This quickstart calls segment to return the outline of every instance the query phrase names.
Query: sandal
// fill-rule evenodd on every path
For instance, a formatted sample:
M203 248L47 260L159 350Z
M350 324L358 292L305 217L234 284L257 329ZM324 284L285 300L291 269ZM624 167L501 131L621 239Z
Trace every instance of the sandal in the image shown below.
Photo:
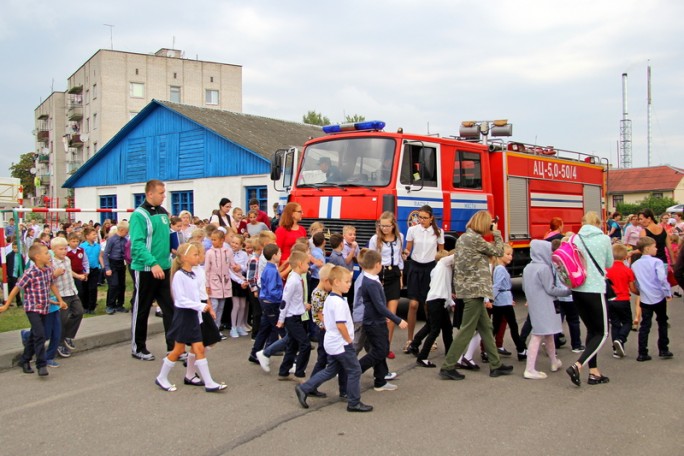
M402 350L403 350L403 352L407 354L411 353L410 349L412 341L413 340L407 340L407 341L404 346Z
M200 377L196 374L190 379L186 377L184 377L184 383L185 385L198 386L205 386L205 384Z
M416 362L417 365L421 367L430 368L436 368L437 366L428 359L418 359Z
M579 387L581 384L580 374L579 369L576 364L572 364L571 366L566 369L566 373L570 376L572 383Z
M587 383L590 385L594 385L607 383L609 382L609 378L600 374L598 376L593 374L590 374Z

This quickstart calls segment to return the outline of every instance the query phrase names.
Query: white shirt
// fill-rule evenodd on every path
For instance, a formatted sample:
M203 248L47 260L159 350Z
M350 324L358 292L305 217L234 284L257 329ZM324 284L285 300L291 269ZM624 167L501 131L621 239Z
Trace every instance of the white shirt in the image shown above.
M391 242L382 242L381 253L383 266L397 266L402 271L404 267L404 264L402 254L404 248L403 245L403 238L400 234L400 237ZM376 234L369 240L369 244L368 246L370 250L377 250L377 245L378 239Z
M342 336L337 326L337 323L344 323L350 338L353 340L354 336L354 327L351 314L347 302L337 294L332 293L326 298L323 309L325 328L324 347L327 354L332 355L337 355L344 352L344 347L349 344Z
M430 288L428 292L426 300L429 301L439 299L445 299L446 301L445 305L453 305L452 294L452 280L454 255L448 255L437 262L437 264L430 274L431 279L430 284Z
M305 313L303 280L301 275L291 271L283 289L283 295L284 307L281 308L278 321L282 322L289 317L301 315Z
M413 246L411 256L413 261L424 264L429 263L435 260L438 244L442 245L445 243L443 230L439 229L440 233L439 237L435 236L433 227L424 228L422 225L418 224L409 228L407 232L407 242L413 242Z

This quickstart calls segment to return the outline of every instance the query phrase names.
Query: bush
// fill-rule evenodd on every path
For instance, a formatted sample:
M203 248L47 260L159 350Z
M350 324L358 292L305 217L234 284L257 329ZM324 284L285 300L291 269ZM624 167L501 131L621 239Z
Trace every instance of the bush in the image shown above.
M633 204L625 203L621 203L617 205L617 211L621 213L625 217L630 214L635 214L644 209L649 208L652 210L657 217L666 212L666 209L671 206L678 204L680 204L671 198L656 198L652 196Z

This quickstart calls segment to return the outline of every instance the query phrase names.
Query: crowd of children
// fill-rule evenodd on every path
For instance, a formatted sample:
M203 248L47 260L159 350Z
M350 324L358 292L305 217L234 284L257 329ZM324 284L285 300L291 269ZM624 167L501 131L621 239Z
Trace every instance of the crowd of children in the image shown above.
M178 359L187 355L184 385L203 386L207 392L223 391L227 385L213 380L206 359L207 350L219 341L251 335L253 343L247 360L270 373L272 355L284 353L277 375L279 381L296 381L295 393L302 407L308 408L307 398L327 396L317 388L337 375L339 396L347 400L347 411L362 412L373 410L360 399L360 374L372 368L375 391L393 391L398 387L390 381L398 375L390 371L386 359L392 359L391 336L394 326L405 329L410 325L396 315L395 288L400 288L406 253L420 253L420 291L427 316L425 325L406 343L405 352L416 356L417 367L437 368L429 358L441 333L445 352L451 352L453 326L460 327L464 303L453 291L455 251L443 251L443 232L431 222L431 211L420 209L422 229L411 235L412 248L407 252L392 213L383 213L369 248L359 248L354 226L345 226L341 233L328 233L319 221L292 244L285 262L274 234L252 209L242 221L242 210L233 209L235 228L202 223L187 216L171 219L172 293L176 312L168 335L176 344L164 359L155 383L165 391L177 390L169 375ZM26 259L19 254L16 241L6 258L8 281L11 291L0 311L5 311L13 300L23 306L32 329L22 335L25 346L20 365L25 373L32 373L32 359L40 376L48 375L47 366L58 367L55 355L70 357L83 314L94 313L97 303L97 287L102 275L107 282L106 314L125 313L126 264L130 264L130 244L127 240L128 226L124 220L99 240L100 232L94 225L75 230L70 226L50 240L50 233L27 229L22 239L28 243ZM481 302L494 324L467 323L475 334L458 343L467 348L450 358L456 366L441 370L440 377L458 381L465 377L455 369L479 370L472 357L483 336L499 367L491 370L491 377L510 373L513 367L500 364L498 356L510 356L500 339L507 325L520 362L525 361L524 379L544 379L548 375L537 367L537 354L543 347L549 358L552 373L562 366L556 351L563 344L562 317L568 317L573 351L582 351L578 319L571 316L572 292L562 284L551 261L552 251L569 236L555 221L556 236L530 242L531 263L523 270L523 289L527 300L528 320L519 333L510 275L507 269L514 251L507 244L490 259L491 289ZM650 236L640 236L633 247L617 241L611 249L615 264L605 272L617 296L607 303L614 358L625 358L628 337L633 327L631 295L640 296L637 361L650 361L648 338L654 313L658 324L658 357L670 359L666 303L674 296L667 274L673 271L658 258L657 244ZM313 341L318 343L313 369L308 369ZM589 377L589 384L608 383L608 377ZM429 234L430 248L417 249ZM677 243L672 244L674 257L682 258ZM356 264L361 271L354 283L353 276ZM492 352L492 333L499 336ZM681 264L674 273L681 275Z

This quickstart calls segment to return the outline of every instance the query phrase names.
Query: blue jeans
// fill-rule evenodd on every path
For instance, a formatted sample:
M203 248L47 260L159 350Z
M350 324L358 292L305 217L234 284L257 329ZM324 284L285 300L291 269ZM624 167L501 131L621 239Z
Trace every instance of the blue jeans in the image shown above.
M46 360L51 360L55 359L57 349L61 340L61 322L60 311L55 311L47 314L44 321L45 337L49 342L46 354Z
M46 367L45 336L45 321L46 315L31 311L27 311L26 315L31 325L31 329L28 340L25 346L21 359L22 364L29 363L35 354L36 357L36 367Z
M361 368L353 344L349 344L344 346L344 352L334 355L328 355L328 362L326 368L320 371L306 382L301 385L302 390L307 394L315 390L322 384L339 374L340 378L340 392L343 393L342 388L342 378L346 378L346 383L345 387L348 398L348 406L355 406L359 404L360 400L360 384Z
M311 346L308 333L306 329L308 325L308 321L302 321L301 314L285 318L284 323L288 333L288 340L284 358L281 364L279 371L279 376L287 376L291 367L296 363L295 377L304 378L310 356Z

